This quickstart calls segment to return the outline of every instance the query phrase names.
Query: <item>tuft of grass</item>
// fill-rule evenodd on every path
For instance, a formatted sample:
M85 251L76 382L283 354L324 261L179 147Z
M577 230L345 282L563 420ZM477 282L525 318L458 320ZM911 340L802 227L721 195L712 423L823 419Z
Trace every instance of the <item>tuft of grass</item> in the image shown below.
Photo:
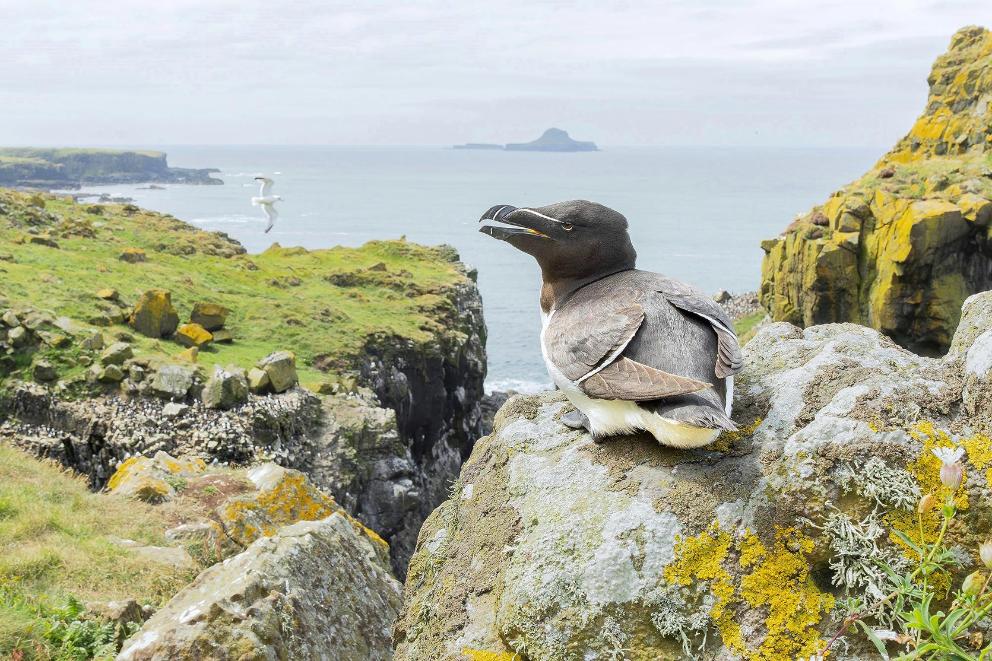
M767 316L767 312L763 308L759 310L735 320L734 327L737 334L742 345L753 336L753 332L756 326Z
M0 659L22 654L27 658L91 658L58 652L63 647L69 651L76 647L97 648L105 641L102 633L88 624L75 624L79 615L70 613L74 603L132 598L159 606L195 577L195 569L181 571L148 561L113 543L113 538L131 539L150 545L166 545L162 532L168 528L168 509L88 491L85 480L50 462L40 461L17 449L0 444Z

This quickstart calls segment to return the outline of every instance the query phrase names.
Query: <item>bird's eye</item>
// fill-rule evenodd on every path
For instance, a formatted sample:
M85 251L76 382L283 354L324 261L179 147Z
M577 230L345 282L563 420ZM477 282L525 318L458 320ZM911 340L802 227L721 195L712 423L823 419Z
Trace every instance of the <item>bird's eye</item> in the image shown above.
M574 227L573 224L567 222L563 222L561 226L566 231L572 231Z

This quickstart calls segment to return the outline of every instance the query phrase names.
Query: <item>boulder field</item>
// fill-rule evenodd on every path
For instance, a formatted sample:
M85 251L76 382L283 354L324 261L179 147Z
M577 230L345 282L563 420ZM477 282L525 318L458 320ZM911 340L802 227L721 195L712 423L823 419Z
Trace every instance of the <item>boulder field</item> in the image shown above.
M720 437L713 446L688 452L663 448L648 437L619 438L601 444L559 422L571 405L558 393L511 398L497 414L493 434L478 441L447 501L424 522L407 576L403 612L396 627L397 660L442 659L808 659L841 625L837 605L845 595L878 595L885 578L870 560L879 556L897 564L907 553L894 532L916 533L915 507L921 495L939 489L939 462L930 449L950 446L952 438L967 449L966 478L958 498L963 524L951 531L950 543L974 568L976 547L992 530L992 292L968 298L950 352L942 359L917 356L874 330L851 324L830 324L801 329L783 322L764 325L744 348L747 365L737 379L734 417L742 431ZM874 658L855 634L844 640L851 658ZM925 535L935 536L939 515L932 511L925 519Z
M903 346L928 355L939 355L948 350L963 302L969 295L992 288L992 33L981 27L968 27L953 35L949 50L937 59L928 80L930 90L926 108L908 134L863 177L837 191L822 205L799 217L778 237L761 242L765 253L759 299L774 319L804 326L850 320L879 330Z

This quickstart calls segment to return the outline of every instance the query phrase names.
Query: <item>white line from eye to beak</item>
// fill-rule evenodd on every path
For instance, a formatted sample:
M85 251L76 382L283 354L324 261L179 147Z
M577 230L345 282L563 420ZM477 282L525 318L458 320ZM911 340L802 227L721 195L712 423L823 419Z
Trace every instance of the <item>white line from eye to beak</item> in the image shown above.
M508 215L518 212L527 212L549 221L561 224L565 221L563 221L550 217L530 209L524 208L520 208Z

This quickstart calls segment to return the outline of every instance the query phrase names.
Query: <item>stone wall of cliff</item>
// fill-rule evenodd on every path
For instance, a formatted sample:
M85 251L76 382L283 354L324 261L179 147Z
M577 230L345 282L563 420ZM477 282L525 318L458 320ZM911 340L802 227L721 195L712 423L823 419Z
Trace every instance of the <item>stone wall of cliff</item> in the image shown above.
M760 300L774 319L806 326L837 321L852 321L878 329L902 345L927 354L941 354L949 346L965 297L992 288L992 42L992 32L971 26L954 35L948 52L937 59L929 78L930 92L926 109L906 136L862 178L834 193L827 202L795 220L779 237L765 241Z

